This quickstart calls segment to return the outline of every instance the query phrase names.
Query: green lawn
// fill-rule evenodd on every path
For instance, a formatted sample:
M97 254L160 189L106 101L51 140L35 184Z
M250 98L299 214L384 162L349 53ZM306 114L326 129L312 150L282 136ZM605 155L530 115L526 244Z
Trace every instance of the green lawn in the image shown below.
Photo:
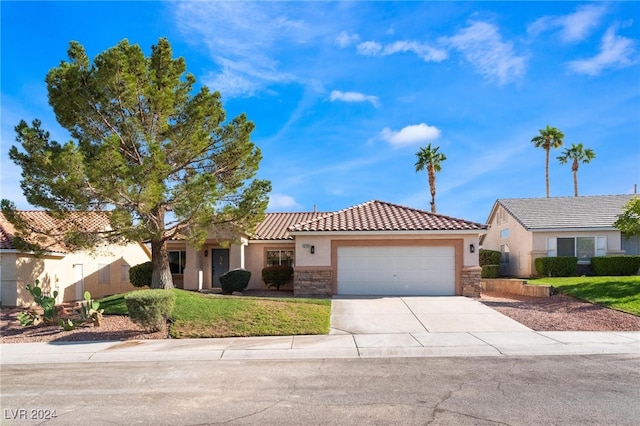
M551 285L561 293L569 295L578 299L600 304L608 307L614 309L640 316L640 276L626 276L624 277L574 277L552 278L544 278L528 280L528 284L539 285Z
M325 334L329 333L331 301L327 299L305 299L299 298L279 299L207 295L176 289L176 303L171 317L173 322L170 328L170 335L175 338L203 338L214 337ZM105 314L127 315L127 311L123 294L102 298L100 307L105 309Z

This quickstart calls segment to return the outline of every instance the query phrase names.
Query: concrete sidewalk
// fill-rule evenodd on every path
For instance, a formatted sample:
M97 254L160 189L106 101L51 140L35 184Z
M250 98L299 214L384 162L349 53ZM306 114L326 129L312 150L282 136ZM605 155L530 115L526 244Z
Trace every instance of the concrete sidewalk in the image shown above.
M553 332L514 331L510 332L470 332L366 334L199 339L177 339L132 341L0 344L1 364L95 363L145 361L212 361L266 359L275 360L343 358L432 357L505 356L609 354L640 354L640 332Z

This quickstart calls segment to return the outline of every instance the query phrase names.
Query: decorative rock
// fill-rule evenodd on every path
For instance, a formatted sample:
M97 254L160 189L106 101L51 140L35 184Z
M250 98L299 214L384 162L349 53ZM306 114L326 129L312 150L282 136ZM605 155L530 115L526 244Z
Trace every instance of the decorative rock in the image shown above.
M235 291L231 293L233 294L231 295L236 296L243 296L243 293L241 292Z

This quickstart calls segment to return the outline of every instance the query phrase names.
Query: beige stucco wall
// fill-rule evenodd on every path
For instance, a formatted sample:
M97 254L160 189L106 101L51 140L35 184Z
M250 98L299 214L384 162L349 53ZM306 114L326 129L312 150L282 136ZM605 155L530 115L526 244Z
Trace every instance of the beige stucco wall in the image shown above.
M94 298L134 290L135 288L129 283L127 274L125 280L121 280L122 266L131 267L149 260L148 251L138 244L130 244L125 246L112 246L100 249L93 253L82 251L61 256L55 255L47 255L39 257L24 253L2 254L2 304L6 306L23 306L31 304L33 300L30 294L25 289L26 284L33 283L37 279L44 290L49 292L58 291L57 303L81 299L84 291L89 291ZM108 265L110 283L100 283L98 273L100 265ZM76 280L76 265L81 265L83 280Z
M262 280L262 270L266 265L266 250L296 250L295 245L293 241L250 241L245 251L245 268L249 270L252 274L248 289L263 290L267 290L269 289ZM280 288L282 289L292 289L292 285L290 284L286 286Z
M483 244L484 249L499 251L501 250L501 245L506 244L509 248L509 263L504 263L500 265L500 274L503 276L508 276L527 277L531 275L531 266L533 261L531 257L532 243L532 235L518 222L509 214L500 207L497 208L505 213L499 215L500 211L495 211L490 218L489 224L490 226L484 239ZM507 238L500 238L501 232L506 229L510 230Z
M296 266L306 267L325 266L331 266L331 247L332 241L349 240L378 241L391 240L405 240L409 241L414 240L463 240L463 257L462 261L464 267L478 266L478 254L479 238L478 234L399 234L389 233L387 234L332 235L320 235L316 236L300 235L296 235L295 239L296 261ZM474 253L470 253L470 245L473 244L475 249ZM314 246L314 253L312 254L309 247ZM401 241L397 244L402 245Z

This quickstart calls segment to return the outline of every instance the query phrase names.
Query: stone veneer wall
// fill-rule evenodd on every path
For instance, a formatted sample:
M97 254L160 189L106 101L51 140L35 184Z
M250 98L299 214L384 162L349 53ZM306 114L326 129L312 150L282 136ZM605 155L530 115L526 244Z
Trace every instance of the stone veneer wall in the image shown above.
M295 296L332 296L333 292L332 285L332 269L309 269L299 270L294 267L294 282L293 284Z
M479 267L474 267L464 268L462 271L462 292L463 296L467 297L478 298L481 296L481 274L482 268L478 266Z

